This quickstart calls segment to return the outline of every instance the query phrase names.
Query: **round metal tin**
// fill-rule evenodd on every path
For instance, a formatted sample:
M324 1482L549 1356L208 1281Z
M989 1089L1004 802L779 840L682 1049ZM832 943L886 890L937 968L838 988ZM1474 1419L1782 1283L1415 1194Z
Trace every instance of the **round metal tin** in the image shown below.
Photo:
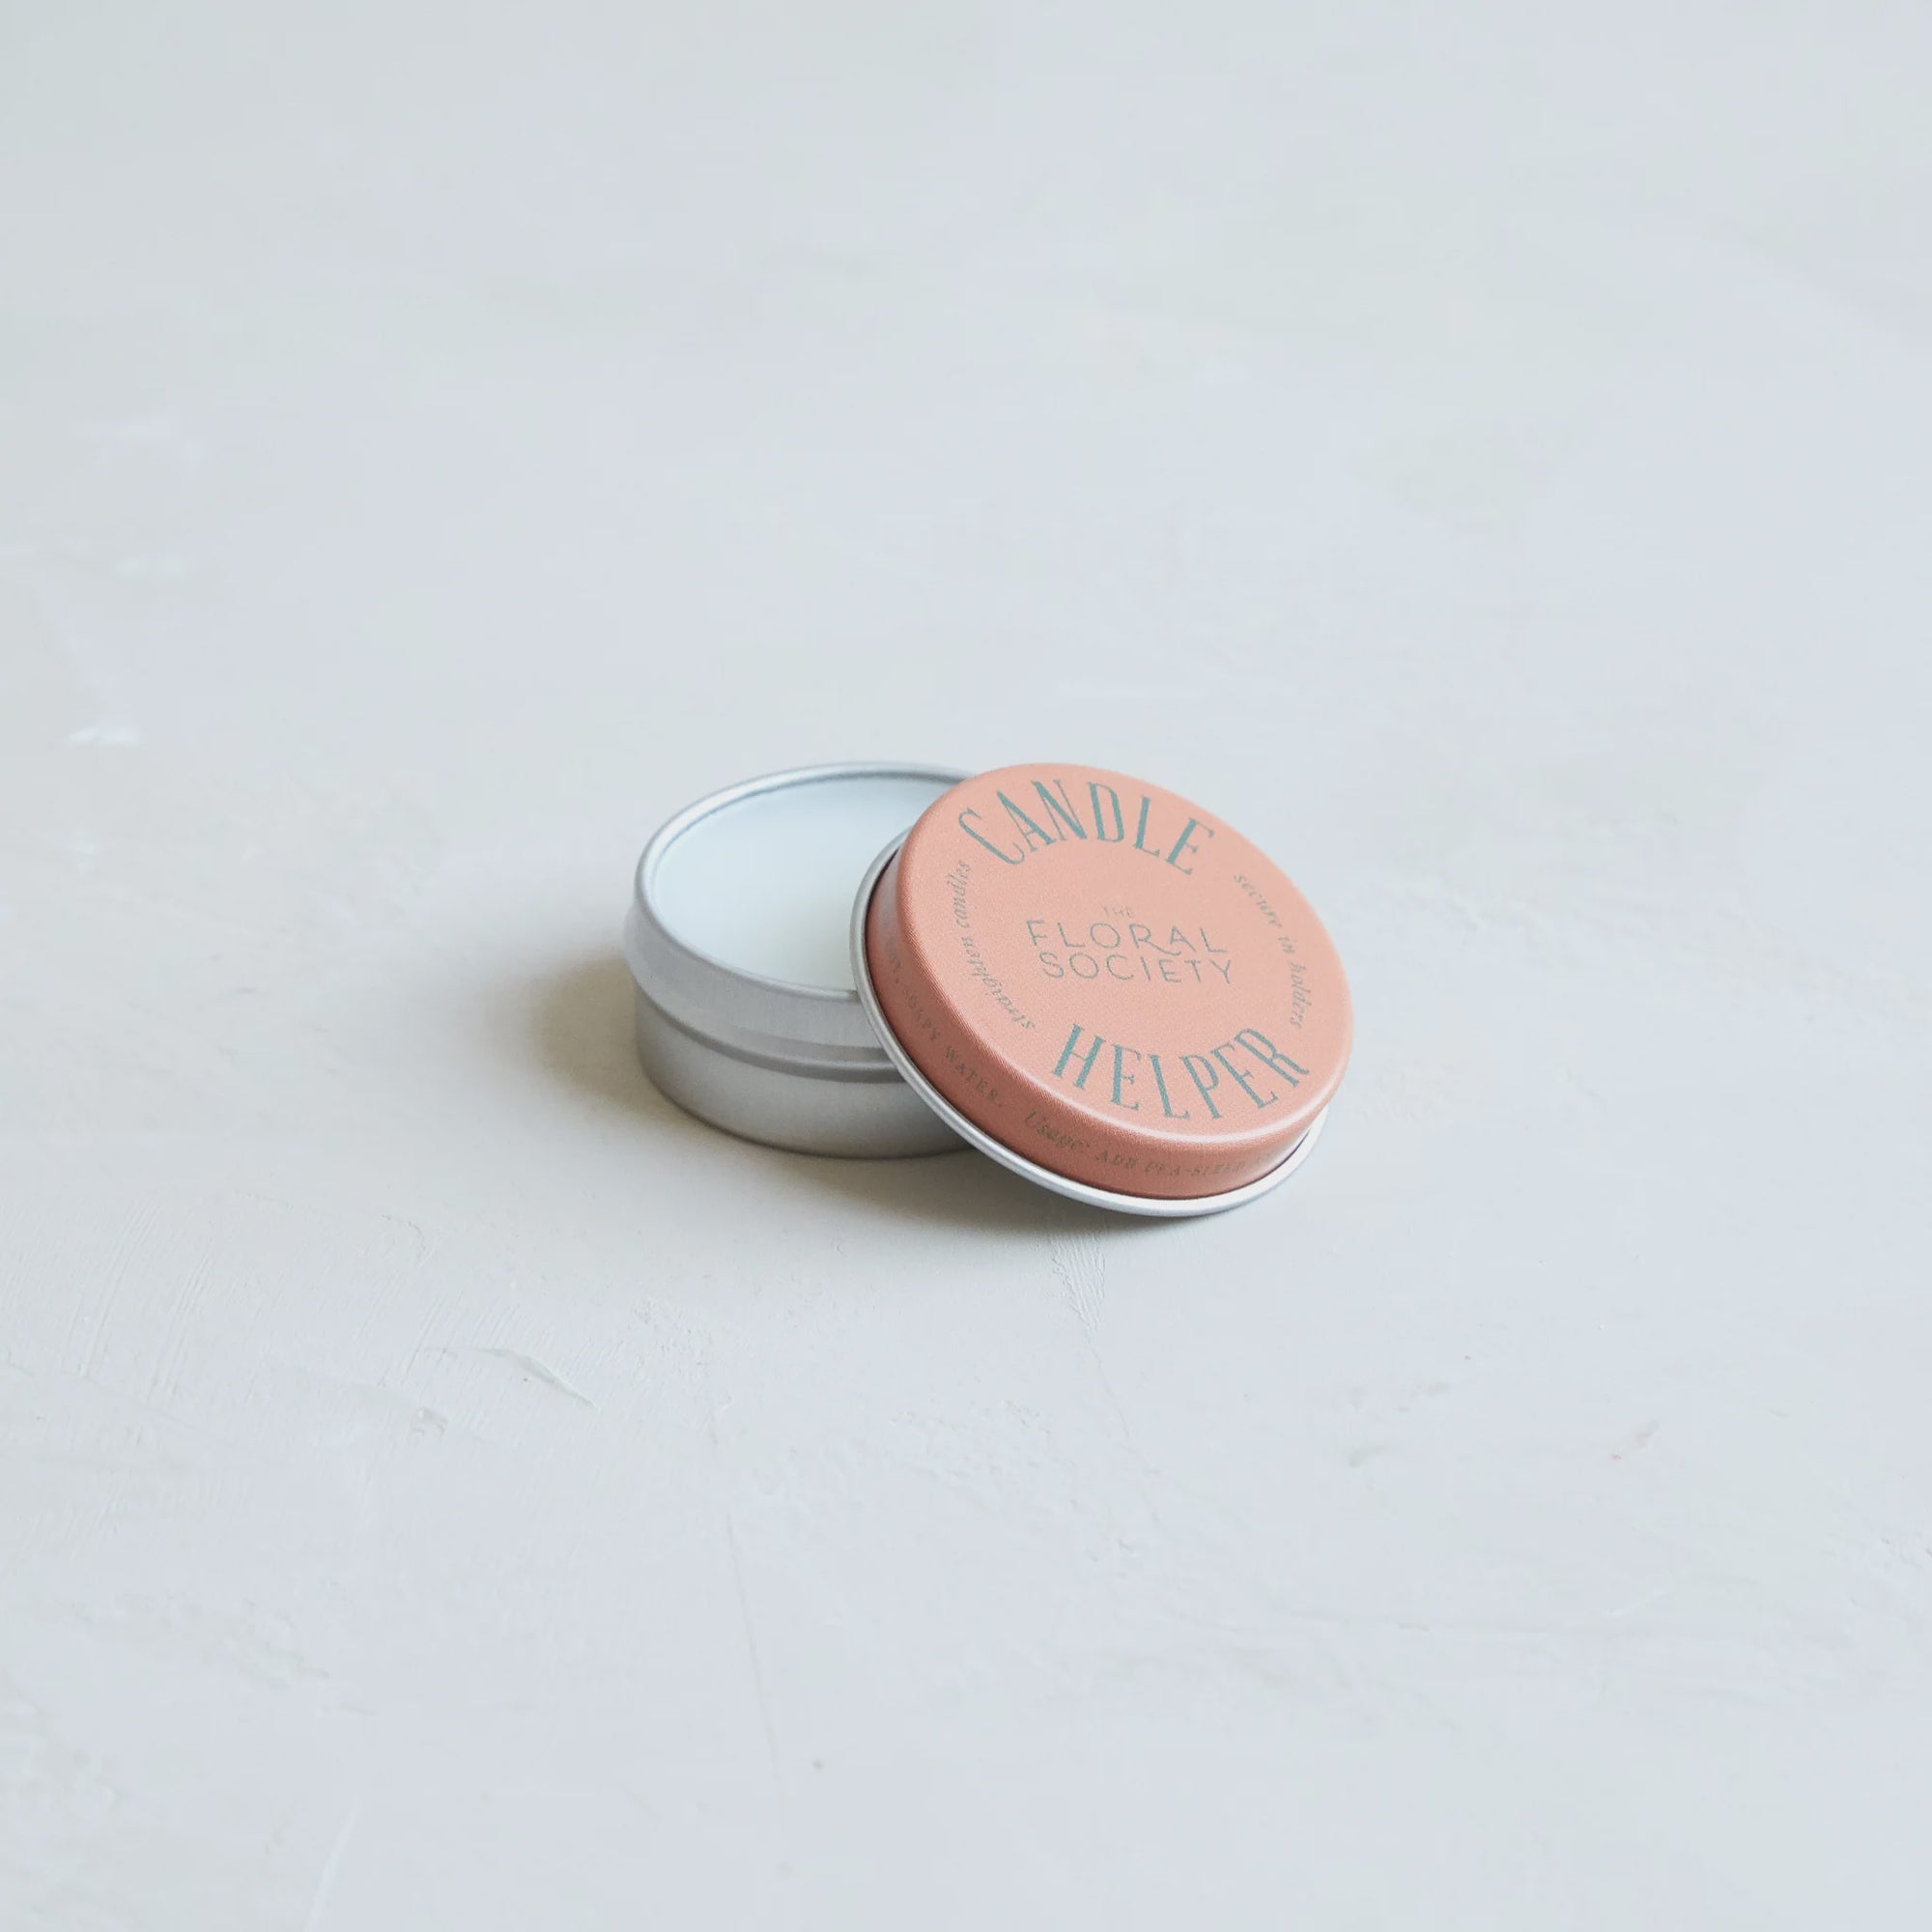
M1312 1117L1285 1155L1266 1172L1239 1185L1212 1194L1185 1196L1137 1194L1095 1185L1040 1164L1000 1140L961 1110L929 1077L897 1037L881 1003L870 957L869 932L874 896L886 872L904 845L906 834L892 839L868 868L853 905L849 930L852 971L862 1008L904 1083L957 1137L1019 1176L1055 1194L1104 1209L1149 1218L1190 1218L1222 1211L1249 1203L1282 1184L1301 1166L1318 1142L1326 1116L1325 1106Z
M624 952L635 984L636 1040L644 1070L667 1096L688 1112L744 1138L799 1151L848 1156L918 1155L957 1150L961 1139L905 1082L854 990L777 980L731 965L689 943L666 921L654 889L667 853L700 822L746 801L812 785L870 778L926 781L944 789L966 776L944 768L884 763L849 763L796 769L748 781L708 795L672 816L650 839L639 860L624 935Z

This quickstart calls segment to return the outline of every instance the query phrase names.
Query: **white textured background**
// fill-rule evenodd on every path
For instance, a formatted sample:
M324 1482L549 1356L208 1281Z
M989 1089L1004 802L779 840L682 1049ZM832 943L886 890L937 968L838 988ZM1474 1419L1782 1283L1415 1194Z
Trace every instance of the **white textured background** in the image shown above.
M1922 1925L1932 1882L1932 1302L1924 735L1932 660L1932 15L1910 4L1373 5L100 5L80 0L0 14L0 1914L8 1932L1130 1928L1884 1928ZM1284 1196L1221 1221L1155 1228L1082 1216L974 1159L858 1168L761 1152L685 1122L636 1073L613 939L639 844L691 795L774 765L867 754L986 764L1054 754L1134 769L1208 802L1276 853L1324 911L1355 978L1359 1052L1322 1150Z

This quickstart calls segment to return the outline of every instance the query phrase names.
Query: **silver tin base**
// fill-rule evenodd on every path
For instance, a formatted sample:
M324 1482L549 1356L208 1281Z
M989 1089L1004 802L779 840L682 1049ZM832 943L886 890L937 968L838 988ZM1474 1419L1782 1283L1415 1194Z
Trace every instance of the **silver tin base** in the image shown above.
M952 1129L960 1139L1015 1173L1055 1194L1112 1211L1151 1218L1188 1218L1218 1212L1245 1204L1282 1184L1302 1164L1319 1140L1326 1111L1316 1117L1300 1139L1272 1170L1240 1186L1208 1196L1176 1198L1136 1195L1097 1187L1046 1168L1007 1147L964 1115L932 1084L892 1032L879 1002L870 968L867 932L869 910L881 876L905 838L895 838L872 862L854 903L849 931L852 969L860 1001L883 1047L923 1106Z
M640 858L625 931L625 952L636 989L636 1038L644 1071L684 1111L744 1138L798 1151L850 1157L924 1155L960 1149L961 1139L904 1084L852 990L777 980L729 965L691 946L666 922L655 892L659 868L675 842L709 816L746 801L829 783L876 778L930 782L935 796L963 775L928 767L879 764L814 767L759 778L700 799L659 829Z
M917 1156L962 1151L964 1143L889 1066L841 1078L788 1070L781 1065L739 1057L687 1031L639 990L636 997L636 1044L645 1072L664 1094L688 1113L742 1138L789 1151L842 1157Z

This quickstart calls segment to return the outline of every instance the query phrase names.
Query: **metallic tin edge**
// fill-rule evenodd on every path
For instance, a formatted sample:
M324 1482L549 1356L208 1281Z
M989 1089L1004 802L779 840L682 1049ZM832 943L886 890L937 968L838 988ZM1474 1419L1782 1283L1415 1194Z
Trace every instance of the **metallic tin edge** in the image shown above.
M712 968L674 962L670 971L654 952L649 915L634 901L624 920L622 951L636 992L691 1036L737 1056L777 1064L795 1062L800 1072L813 1065L837 1065L873 1072L891 1071L890 1064L855 999L851 1009L822 1006L808 992L795 1001L785 987L733 980ZM827 1024L827 1015L843 1024Z
M880 876L905 839L903 834L889 842L867 869L854 902L848 933L857 995L889 1058L914 1092L967 1143L1019 1176L1058 1195L1105 1209L1147 1218L1194 1218L1242 1206L1278 1186L1300 1166L1319 1140L1327 1110L1317 1116L1281 1162L1258 1179L1218 1194L1180 1198L1135 1195L1096 1187L1036 1163L999 1141L964 1115L934 1087L888 1025L873 983L866 942L866 926Z
M748 1047L719 1033L708 1033L670 1011L634 980L634 994L669 1027L711 1051L753 1066L805 1078L852 1083L898 1082L899 1076L883 1049L876 1061L843 1062L809 1058L802 1052L788 1056L783 1052ZM792 1043L780 1041L781 1048Z

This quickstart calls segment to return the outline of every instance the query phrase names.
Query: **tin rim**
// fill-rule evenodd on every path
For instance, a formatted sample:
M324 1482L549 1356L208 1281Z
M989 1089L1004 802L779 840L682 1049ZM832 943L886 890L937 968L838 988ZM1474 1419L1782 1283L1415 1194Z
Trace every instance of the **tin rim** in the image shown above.
M743 1059L789 1070L845 1079L892 1079L893 1068L854 991L770 977L726 961L685 939L660 912L654 886L668 851L703 820L752 799L820 783L873 778L924 781L947 789L970 776L952 768L895 761L856 761L792 768L737 782L700 797L672 815L652 835L638 862L624 949L634 984L681 1031Z
M1328 1109L1319 1113L1278 1165L1252 1180L1216 1194L1182 1198L1137 1195L1098 1187L1041 1165L998 1140L958 1109L932 1083L894 1033L884 1013L872 978L867 944L867 925L880 878L906 839L902 833L888 843L867 868L854 902L847 933L857 998L892 1065L922 1100L969 1145L1024 1179L1057 1195L1116 1212L1160 1219L1196 1217L1240 1207L1279 1186L1302 1164L1319 1140Z

